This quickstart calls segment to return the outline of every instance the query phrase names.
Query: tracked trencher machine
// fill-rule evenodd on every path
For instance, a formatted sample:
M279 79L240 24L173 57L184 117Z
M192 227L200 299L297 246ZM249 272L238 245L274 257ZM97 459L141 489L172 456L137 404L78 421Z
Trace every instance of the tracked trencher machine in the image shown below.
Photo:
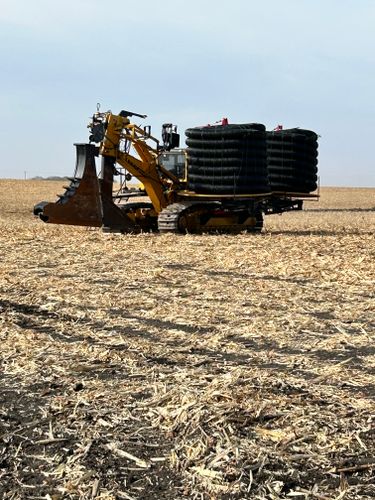
M34 213L47 223L66 224L95 227L126 233L137 233L145 231L184 233L223 232L232 233L261 231L264 215L302 209L304 199L316 197L318 144L315 132L296 128L267 132L262 124L226 124L186 129L186 149L180 149L177 127L172 124L163 124L161 144L152 134L149 127L141 127L132 122L133 117L146 118L136 113L123 111L118 114L96 111L89 124L90 135L88 144L75 144L77 157L75 173L65 191L55 203L41 202L34 207ZM131 190L125 182L133 177L138 180L141 190ZM114 185L116 178L121 178L121 188L116 191ZM99 175L96 166L96 158L102 158Z

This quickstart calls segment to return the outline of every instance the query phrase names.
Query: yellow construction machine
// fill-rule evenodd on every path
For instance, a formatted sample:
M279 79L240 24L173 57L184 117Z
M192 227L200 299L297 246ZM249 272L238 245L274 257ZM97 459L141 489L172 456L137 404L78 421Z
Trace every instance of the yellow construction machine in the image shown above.
M196 184L189 182L189 163L186 159L185 150L179 149L179 138L176 125L163 124L162 145L151 133L150 127L141 127L131 122L130 117L143 118L147 116L123 110L118 114L98 111L93 116L88 126L90 130L89 143L76 144L77 161L74 177L70 178L70 184L55 203L41 202L34 207L34 213L47 223L66 224L104 228L110 231L129 233L152 231L182 233L223 232L236 233L244 231L260 232L263 224L263 215L301 209L303 198L311 196L307 193L272 192L269 188L258 191L250 189L248 193L238 189L231 191L220 189L216 192L207 192L203 189L192 189ZM136 178L144 189L132 189L128 182L132 177ZM114 190L115 175L122 179L119 190ZM95 161L95 157L101 157L101 169L98 176ZM195 152L206 154L207 150L196 148Z

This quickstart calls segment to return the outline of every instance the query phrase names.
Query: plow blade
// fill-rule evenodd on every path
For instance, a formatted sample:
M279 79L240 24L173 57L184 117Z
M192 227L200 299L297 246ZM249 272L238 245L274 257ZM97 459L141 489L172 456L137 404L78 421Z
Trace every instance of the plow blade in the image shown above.
M113 201L113 179L115 171L115 158L103 156L102 159L101 171L100 188L103 218L102 220L102 224L105 229L115 232L120 232L131 233L140 232L141 228L116 205Z
M91 144L75 144L77 157L74 177L70 179L70 184L63 195L59 195L59 199L55 202L41 202L34 206L34 214L39 216L43 221L49 223L96 227L104 226L110 230L124 232L137 232L137 228L132 220L113 203L112 189L113 185L114 165L115 161L111 158L103 158L101 179L98 179L95 162L95 157L97 153L97 147Z
M75 144L77 159L74 177L70 179L70 184L63 195L60 195L58 200L54 203L44 202L37 204L34 208L34 214L39 216L44 222L50 223L100 227L102 224L102 214L99 185L96 170L95 161L96 147L90 144Z

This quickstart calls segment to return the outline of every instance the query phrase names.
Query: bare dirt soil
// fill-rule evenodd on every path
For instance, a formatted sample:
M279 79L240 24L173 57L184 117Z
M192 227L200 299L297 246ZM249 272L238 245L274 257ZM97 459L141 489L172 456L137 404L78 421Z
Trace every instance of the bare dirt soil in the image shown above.
M290 499L374 499L375 321L375 189L322 189L320 202L306 202L306 211L267 217L262 235L107 235L98 230L44 224L32 215L33 204L63 191L57 182L1 180L0 185L0 338L1 342L0 427L0 497L5 499Z

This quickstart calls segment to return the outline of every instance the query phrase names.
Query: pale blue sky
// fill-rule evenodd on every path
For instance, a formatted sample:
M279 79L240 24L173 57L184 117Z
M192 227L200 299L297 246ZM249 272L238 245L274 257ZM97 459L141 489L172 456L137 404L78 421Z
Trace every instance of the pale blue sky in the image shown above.
M374 138L375 134L375 0L233 0L229 3L218 0L144 0L140 2L125 0L0 0L0 139L2 147L0 177L23 177L25 170L28 176L71 175L75 166L73 142L85 142L88 136L86 125L98 102L106 109L116 112L126 108L149 116L142 124L151 124L155 135L159 136L161 123L168 121L178 124L181 134L188 127L214 122L226 115L231 122L262 122L270 129L280 123L287 127L311 128L321 135L319 165L322 185L375 186Z

